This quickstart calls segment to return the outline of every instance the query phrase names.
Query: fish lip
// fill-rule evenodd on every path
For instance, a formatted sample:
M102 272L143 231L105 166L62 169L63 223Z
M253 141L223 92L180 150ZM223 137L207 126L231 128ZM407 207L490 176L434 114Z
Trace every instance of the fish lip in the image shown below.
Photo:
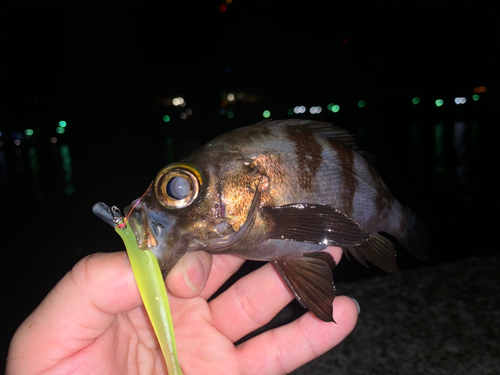
M133 230L138 247L143 250L150 250L159 259L173 247L173 239L174 218L163 211L156 210L148 203L149 199L144 199L140 202L134 201L124 209L125 214L128 215L128 223Z

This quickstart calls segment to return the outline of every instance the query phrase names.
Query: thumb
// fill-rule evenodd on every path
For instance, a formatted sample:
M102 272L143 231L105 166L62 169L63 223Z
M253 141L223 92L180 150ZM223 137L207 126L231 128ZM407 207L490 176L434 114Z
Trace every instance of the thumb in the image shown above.
M195 251L186 253L172 269L167 276L165 281L168 289L173 295L182 298L193 298L200 294L203 290L209 277L212 264L212 255L203 251Z
M78 262L58 283L26 320L19 327L12 340L9 351L8 367L15 369L17 365L35 368L49 368L64 359L88 346L109 328L117 314L134 309L143 305L125 252L92 254ZM31 371L22 371L18 373L30 373Z

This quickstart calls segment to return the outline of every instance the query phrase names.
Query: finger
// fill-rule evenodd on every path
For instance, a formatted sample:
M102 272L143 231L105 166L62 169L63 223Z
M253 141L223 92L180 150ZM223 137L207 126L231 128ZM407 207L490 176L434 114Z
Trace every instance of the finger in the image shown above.
M174 296L182 298L192 298L197 296L204 289L210 274L212 266L212 255L203 251L187 252L172 269L168 274L165 281L168 289Z
M267 323L295 297L290 291L275 268L271 264L267 264L239 280L226 291L209 303L213 316L214 324L221 333L225 335L234 342L242 337ZM341 260L342 250L337 247L330 247L325 250L331 253L337 263Z
M83 349L89 345L108 328L117 314L124 311L128 311L143 305L127 258L124 252L117 253L94 254L83 259L74 266L52 290L41 303L19 328L13 339L9 356L12 361L20 361L25 366L34 366L30 368L49 368L65 358ZM32 371L20 371L25 374ZM23 358L30 358L25 362Z
M287 374L331 349L343 340L353 329L356 323L358 315L357 305L349 297L341 296L335 299L333 305L337 324L330 322L324 322L316 318L313 314L309 312L293 322L284 326L268 331L245 342L237 347L243 371L246 375L255 374Z
M207 300L240 268L245 261L245 259L233 255L225 254L218 254L212 256L212 268L204 290L203 290L199 296Z

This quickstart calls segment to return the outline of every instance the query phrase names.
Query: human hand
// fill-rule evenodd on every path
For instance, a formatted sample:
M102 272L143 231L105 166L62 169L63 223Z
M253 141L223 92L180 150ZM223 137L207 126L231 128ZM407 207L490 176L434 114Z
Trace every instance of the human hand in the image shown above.
M294 298L272 265L267 264L239 280L225 292L207 304L207 300L241 265L244 260L230 255L212 255L202 252L187 254L171 272L166 280L174 325L179 361L184 374L281 374L290 372L335 346L351 332L357 320L357 307L349 297L335 297L333 310L337 324L323 322L309 312L290 324L263 333L235 347L234 342L266 323ZM125 252L90 255L80 261L54 288L31 315L22 323L12 340L7 361L7 374L164 374L168 373L159 345L143 305ZM340 248L327 248L337 262L341 259Z

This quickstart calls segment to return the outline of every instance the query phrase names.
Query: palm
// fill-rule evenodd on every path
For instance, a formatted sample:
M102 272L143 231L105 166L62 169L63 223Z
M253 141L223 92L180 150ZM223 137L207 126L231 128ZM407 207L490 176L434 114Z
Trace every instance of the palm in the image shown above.
M166 366L155 335L142 303L129 266L125 265L122 253L94 255L80 262L53 290L18 330L12 341L7 364L7 374L73 373L78 374L167 374ZM293 298L274 268L268 264L239 280L226 291L208 303L208 299L241 264L243 260L230 256L214 256L210 276L203 291L198 297L186 299L169 295L179 360L184 375L211 374L272 374L287 373L311 360L340 342L354 327L357 315L355 304L348 297L337 297L334 302L334 312L338 325L322 322L309 313L287 325L259 335L235 347L234 342L266 323ZM337 262L340 257L340 249L333 251Z

